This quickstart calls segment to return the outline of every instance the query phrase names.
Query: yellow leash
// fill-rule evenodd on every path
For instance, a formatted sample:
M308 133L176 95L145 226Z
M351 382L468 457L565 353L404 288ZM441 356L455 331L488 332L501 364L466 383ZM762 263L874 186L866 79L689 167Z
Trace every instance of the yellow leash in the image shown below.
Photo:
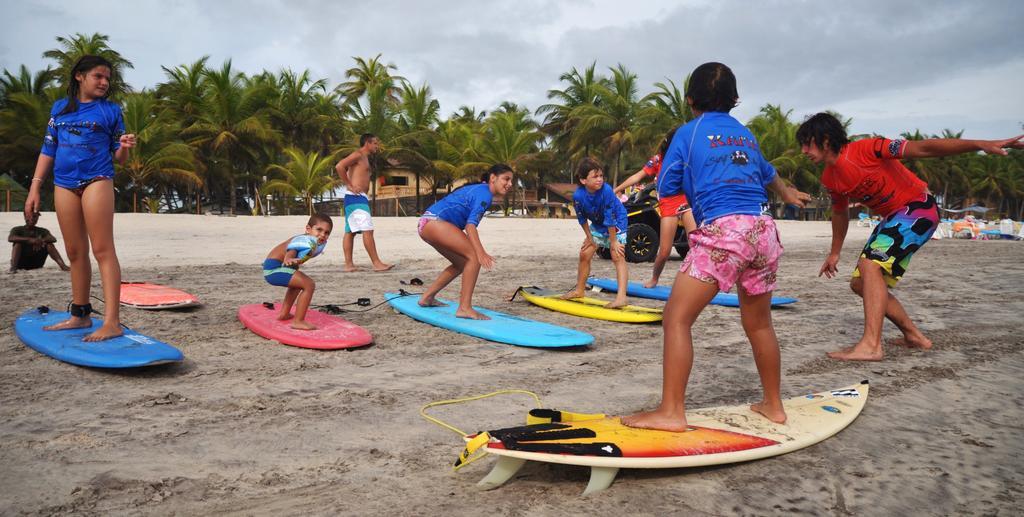
M515 389L504 389L481 395L456 399L445 400L428 403L420 409L420 415L426 420L456 433L461 437L465 438L468 434L460 429L426 413L427 409L434 407L474 401L505 394L525 394L531 396L536 402L537 408L541 408L541 401L538 395L530 391ZM468 442L465 448L453 465L453 470L458 470L464 466L469 464L486 455L486 450L483 446L489 442L490 438L487 432L482 432Z

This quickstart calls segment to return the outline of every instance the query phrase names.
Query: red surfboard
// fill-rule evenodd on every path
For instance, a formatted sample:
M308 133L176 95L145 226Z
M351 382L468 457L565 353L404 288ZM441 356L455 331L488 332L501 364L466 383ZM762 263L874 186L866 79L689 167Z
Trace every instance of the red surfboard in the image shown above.
M286 345L313 349L330 350L360 347L372 344L373 338L368 331L342 318L311 309L306 313L306 321L316 326L317 330L297 330L290 327L291 320L277 320L279 308L277 303L270 308L263 304L252 304L239 307L238 318L252 332L267 339L278 341Z
M196 296L177 289L165 286L140 282L123 282L120 289L120 301L122 305L143 309L152 310L185 308L200 305L200 302Z

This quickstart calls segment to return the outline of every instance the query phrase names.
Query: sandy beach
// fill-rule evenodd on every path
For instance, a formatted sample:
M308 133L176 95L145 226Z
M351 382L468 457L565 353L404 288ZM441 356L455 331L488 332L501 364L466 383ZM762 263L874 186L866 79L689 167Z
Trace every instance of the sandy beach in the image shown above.
M562 352L501 345L427 326L382 306L345 317L373 333L375 345L352 351L325 352L288 347L253 335L235 317L239 305L276 300L284 292L263 282L259 265L272 246L301 231L307 218L118 214L115 219L116 242L125 280L166 284L196 294L205 305L192 310L152 312L123 308L122 319L130 327L179 347L187 357L184 363L129 371L108 371L67 365L25 347L12 332L15 316L34 306L63 307L70 299L70 278L49 261L43 270L0 275L0 514L464 515L666 514L715 515L811 514L816 515L1019 515L1024 492L1024 333L1024 242L934 240L917 255L896 293L935 346L929 353L890 346L879 363L842 363L825 358L825 352L856 342L862 329L862 307L846 282L869 229L851 225L837 279L816 276L831 239L829 222L779 222L784 248L777 294L799 298L798 304L772 312L783 353L783 397L796 396L869 379L873 388L865 411L847 430L819 444L781 457L711 468L622 471L609 490L581 499L589 471L579 467L531 463L503 487L484 493L473 488L494 462L488 457L454 474L450 466L463 445L458 435L421 419L417 410L428 402L514 388L535 391L549 408L620 414L656 405L661 381L661 326L588 321L508 299L520 284L567 291L574 281L581 232L574 219L486 219L479 229L484 246L497 258L497 268L481 275L474 302L485 307L590 332L597 339L589 349ZM413 276L429 282L447 262L416 236L414 218L377 218L377 244L383 260L398 263L393 272L342 273L342 221L323 255L303 268L318 284L314 303L346 303L368 296L374 305ZM707 308L695 327L695 363L687 398L691 409L758 401L760 386L736 308ZM433 413L468 431L519 425L533 401L510 396L438 409ZM0 229L22 224L21 213L1 213ZM612 263L595 258L594 275L614 276ZM39 224L60 237L54 213L44 213ZM674 254L661 283L669 286L681 262ZM647 279L651 264L632 264L631 279ZM370 265L357 237L356 262ZM660 307L660 301L630 299L637 305ZM93 295L102 296L94 264ZM441 297L457 297L458 280ZM887 322L886 338L899 332Z

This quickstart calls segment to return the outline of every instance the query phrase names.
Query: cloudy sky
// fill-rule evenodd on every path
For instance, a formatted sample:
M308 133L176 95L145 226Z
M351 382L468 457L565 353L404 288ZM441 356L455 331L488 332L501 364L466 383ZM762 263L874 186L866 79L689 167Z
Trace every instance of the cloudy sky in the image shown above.
M231 58L236 68L249 73L285 68L306 69L336 86L354 56L372 57L379 53L413 83L428 82L446 115L464 104L488 111L506 99L534 108L545 103L547 90L560 87L558 75L594 62L603 73L620 62L639 76L642 95L653 91L655 82L671 79L679 85L692 69L706 60L727 63L738 76L741 104L732 114L746 122L765 103L781 104L796 120L828 108L853 118L853 132L892 135L917 128L927 133L964 129L966 137L996 138L1024 133L1024 9L1017 1L955 2L950 1L762 2L682 0L445 1L179 0L73 3L51 0L0 0L4 17L0 39L0 68L15 69L23 63L35 71L49 64L40 54L56 45L55 36L97 32L110 35L110 45L134 63L126 78L134 88L152 86L165 78L160 66L173 67L209 54L212 65Z

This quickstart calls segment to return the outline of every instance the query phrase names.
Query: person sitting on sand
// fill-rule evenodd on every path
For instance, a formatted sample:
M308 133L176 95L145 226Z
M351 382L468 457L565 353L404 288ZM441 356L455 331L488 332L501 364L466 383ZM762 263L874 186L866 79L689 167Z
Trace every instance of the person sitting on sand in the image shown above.
M370 182L370 170L369 157L380 149L380 141L375 135L367 133L360 136L360 148L338 162L335 169L344 185L345 234L343 239L344 265L343 272L353 272L358 270L353 261L354 238L356 234L362 234L362 240L372 264L373 271L378 272L388 271L395 266L383 262L379 257L376 248L374 236L374 228L367 194Z
M826 164L820 180L832 197L832 241L830 251L817 276L835 277L849 222L849 200L857 201L885 219L876 225L863 249L852 276L850 287L863 301L865 319L863 336L853 345L827 354L835 360L882 360L882 324L886 317L902 331L903 337L896 344L929 350L933 344L915 325L900 302L890 291L899 282L915 252L928 241L938 226L939 220L936 199L928 190L928 185L902 164L900 159L935 157L981 151L990 154L1006 155L1004 148L1024 148L1023 135L1005 140L971 140L961 139L891 140L880 137L849 142L844 125L830 113L819 113L807 119L798 129L796 136L802 150L813 162Z
M421 296L418 303L423 307L445 306L436 299L436 295L458 276L462 275L459 305L455 313L457 317L482 320L491 319L472 308L472 298L481 266L489 270L495 266L495 259L484 250L477 229L485 213L491 206L494 196L504 197L512 187L513 169L505 164L497 164L490 167L481 177L481 182L464 185L430 206L418 221L418 235L451 262Z
M263 263L263 277L270 285L288 287L277 319L282 321L292 318L291 309L295 304L295 312L291 327L298 330L316 330L315 326L304 319L311 302L315 288L315 282L308 276L298 270L300 265L322 253L333 228L333 223L330 217L324 214L317 213L310 217L305 228L305 232L281 243L272 249Z
M625 256L625 245L627 241L628 216L624 206L604 180L603 165L595 159L587 157L580 161L576 169L576 176L580 184L572 196L577 218L585 236L579 255L578 275L575 288L561 297L565 299L579 298L583 296L586 280L590 273L592 258L599 247L610 249L612 260L616 270L618 290L614 301L606 305L607 308L616 308L625 306L628 280L628 269Z
M737 105L738 97L735 75L726 65L712 62L700 65L691 73L685 97L696 118L679 129L666 153L659 179L659 194L671 195L683 190L692 204L698 228L690 234L691 248L680 268L664 310L664 343L662 401L656 410L621 418L626 426L681 432L687 429L685 410L686 387L693 362L692 327L702 311L720 290L726 291L737 284L742 326L750 342L763 390L763 400L751 406L751 410L776 423L784 423L787 418L780 395L781 361L779 346L771 318L771 295L776 285L776 274L782 250L774 220L764 212L768 199L766 189L774 190L785 202L802 206L809 196L786 185L763 155L753 134L728 113Z
M37 226L39 212L24 213L26 225L13 227L10 232L8 240L12 243L12 253L9 273L16 273L18 269L29 270L41 268L45 263L47 256L51 257L58 265L62 271L70 271L54 244L57 240L47 229Z

